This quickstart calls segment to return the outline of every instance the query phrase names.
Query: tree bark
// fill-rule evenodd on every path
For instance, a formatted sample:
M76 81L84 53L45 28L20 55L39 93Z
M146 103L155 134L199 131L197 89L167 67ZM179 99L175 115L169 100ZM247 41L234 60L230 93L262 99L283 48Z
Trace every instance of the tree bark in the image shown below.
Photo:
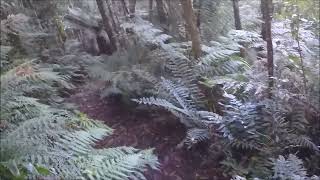
M202 0L193 0L193 7L195 11L196 20L196 24L199 29L200 32L201 20L201 14L202 4Z
M124 14L125 16L129 14L129 11L125 0L120 0L121 3L124 11Z
M164 6L163 0L156 0L157 7L159 19L161 24L165 24L167 20L165 11Z
M153 0L149 0L149 16L150 20L152 20L153 14Z
M236 30L241 30L242 28L240 16L239 5L239 0L232 0L233 2L233 8L234 14L235 26Z
M108 36L110 41L111 51L114 52L117 50L116 39L113 32L112 26L110 25L108 16L107 16L105 7L104 0L96 0L98 8L100 12L102 18L102 22L106 32Z
M118 32L118 28L119 29L117 24L115 20L115 16L113 12L112 7L110 0L106 0L107 5L109 13L112 23L113 29L114 27L115 32Z
M268 72L269 82L268 80L269 90L269 97L273 96L272 95L271 91L274 85L273 76L273 70L274 66L273 61L273 53L272 34L271 27L272 27L271 23L272 23L272 0L261 0L261 8L263 9L264 13L265 34L265 39L267 43L267 58Z
M199 5L197 13L197 27L199 28L199 32L200 32L201 22L201 12L202 4L202 0L200 0L199 3Z
M194 14L191 0L180 0L183 10L183 15L186 22L186 29L189 34L190 34L192 43L192 52L195 59L199 59L201 55L201 43L199 31L196 25L195 14Z
M298 48L299 54L301 66L302 75L303 77L304 89L304 93L306 96L308 92L307 87L307 81L305 69L304 62L303 58L302 51L300 43L299 37L297 38Z
M133 14L131 15L135 14L136 0L129 0L129 8L130 14Z
M260 7L261 12L262 16L262 19L263 21L261 25L261 33L262 39L266 41L266 21L267 15L266 2L267 4L266 0L261 0Z

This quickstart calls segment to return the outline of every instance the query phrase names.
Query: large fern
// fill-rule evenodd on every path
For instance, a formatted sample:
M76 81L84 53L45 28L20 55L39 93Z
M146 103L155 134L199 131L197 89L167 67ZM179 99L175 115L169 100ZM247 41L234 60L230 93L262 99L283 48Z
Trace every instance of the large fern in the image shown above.
M154 105L162 107L166 109L176 115L185 126L192 129L188 130L187 136L185 142L189 144L195 144L210 137L208 130L211 126L222 123L222 118L217 114L210 112L198 110L196 103L192 99L189 89L183 86L174 84L169 80L162 78L162 85L174 99L169 101L165 99L155 98L154 97L137 99L132 100L141 104Z
M7 72L1 76L1 124L5 120L9 126L1 130L1 145L0 156L1 168L5 167L12 176L21 176L26 170L28 178L34 179L40 175L37 171L37 167L41 167L50 170L50 174L65 179L127 179L132 178L143 179L143 173L149 165L154 169L158 168L158 164L156 156L152 154L152 150L141 151L130 147L123 147L97 150L92 146L98 141L104 138L112 133L112 129L100 122L90 119L82 114L77 115L68 111L59 109L54 107L50 101L46 104L40 102L49 98L53 95L59 95L59 88L69 89L73 87L69 77L61 72L46 67L42 64L38 66L31 61ZM35 92L51 92L43 97ZM0 174L1 178L5 178L5 174Z
M29 95L37 96L36 98L50 99L59 96L59 87L69 89L74 86L68 82L69 78L70 77L61 75L49 68L45 68L39 67L32 61L29 61L16 67L1 75L1 119L9 121L26 120L26 118L30 118L34 117L34 114L42 108L46 108L44 104L37 103L37 99L30 97L26 97Z
M63 178L72 179L83 177L101 179L105 178L122 179L136 177L143 177L141 172L145 170L146 165L149 165L156 169L157 165L157 158L151 154L152 150L146 151L141 151L128 147L96 150L91 146L96 142L112 132L112 130L101 123L88 119L85 127L78 123L77 117L65 112L53 112L47 112L43 115L35 119L31 119L26 121L15 130L2 137L1 143L3 148L1 150L1 160L9 162L14 159L17 164L26 164L30 163L36 166L42 166L51 170L55 175ZM8 154L5 157L3 153Z

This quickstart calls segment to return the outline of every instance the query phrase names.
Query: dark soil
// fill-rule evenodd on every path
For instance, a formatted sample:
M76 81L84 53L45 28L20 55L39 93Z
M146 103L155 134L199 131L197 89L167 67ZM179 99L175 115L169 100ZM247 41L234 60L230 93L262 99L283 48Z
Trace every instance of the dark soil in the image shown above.
M91 118L103 121L115 130L113 135L107 137L97 144L97 148L124 146L132 146L140 149L155 148L155 154L158 156L161 166L159 171L151 170L145 173L148 180L219 180L224 179L221 172L217 166L217 162L209 162L204 165L203 160L204 156L191 150L187 150L183 148L177 148L177 145L182 141L185 136L185 128L176 118L166 111L158 110L149 110L126 105L113 98L101 99L99 95L99 90L93 86L87 86L85 87L80 87L75 94L70 97L68 101L75 104L81 112L85 113Z

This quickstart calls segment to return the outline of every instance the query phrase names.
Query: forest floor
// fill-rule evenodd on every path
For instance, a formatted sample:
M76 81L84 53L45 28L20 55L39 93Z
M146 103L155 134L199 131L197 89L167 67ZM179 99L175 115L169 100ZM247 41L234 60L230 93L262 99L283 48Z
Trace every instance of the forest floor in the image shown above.
M218 163L213 161L203 164L202 158L199 158L199 153L192 153L192 150L188 150L183 148L177 148L177 145L182 141L185 136L185 128L176 118L166 111L158 110L148 110L131 107L111 98L101 99L99 95L99 85L87 85L81 87L69 98L67 102L75 104L78 110L86 114L91 118L102 121L107 125L115 130L113 135L107 137L96 145L97 148L104 148L122 146L130 146L141 149L151 148L155 148L154 153L158 156L161 166L159 171L151 170L145 173L148 180L223 180L221 170Z

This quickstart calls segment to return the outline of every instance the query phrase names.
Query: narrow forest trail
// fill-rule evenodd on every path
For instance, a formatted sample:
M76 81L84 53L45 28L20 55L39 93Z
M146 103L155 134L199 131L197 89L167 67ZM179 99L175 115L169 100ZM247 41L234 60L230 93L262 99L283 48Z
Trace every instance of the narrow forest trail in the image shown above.
M180 143L185 136L185 129L181 123L172 115L165 111L156 111L133 108L111 99L101 99L99 95L99 87L90 85L85 85L79 88L66 102L73 103L79 111L85 113L91 118L99 120L104 122L115 130L113 135L107 137L96 145L97 148L124 146L130 146L141 149L151 148L155 148L155 154L158 156L161 166L159 171L149 171L145 173L148 180L221 180L222 175L215 161L210 164L203 165L201 158L197 158L191 151L176 148L176 145Z

